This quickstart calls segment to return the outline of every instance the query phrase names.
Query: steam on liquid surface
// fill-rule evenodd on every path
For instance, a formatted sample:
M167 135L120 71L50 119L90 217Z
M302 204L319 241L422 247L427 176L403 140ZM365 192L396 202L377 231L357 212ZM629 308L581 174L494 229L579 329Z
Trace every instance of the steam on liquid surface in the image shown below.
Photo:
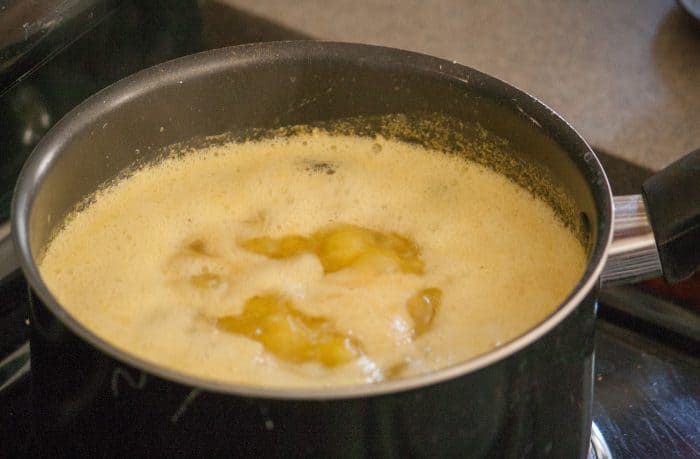
M42 277L73 316L104 339L137 356L186 373L221 381L278 386L311 386L364 383L411 375L458 363L485 352L522 334L547 316L567 295L584 269L584 250L574 236L557 220L549 207L500 175L465 160L395 141L315 133L280 139L229 145L193 152L140 171L99 194L94 204L74 216L50 245L41 264Z

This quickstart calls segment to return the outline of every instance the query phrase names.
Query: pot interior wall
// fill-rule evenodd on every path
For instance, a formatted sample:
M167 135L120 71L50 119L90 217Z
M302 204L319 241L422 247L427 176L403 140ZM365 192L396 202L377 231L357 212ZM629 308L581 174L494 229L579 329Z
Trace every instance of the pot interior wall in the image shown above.
M472 145L472 158L495 167L549 200L567 222L587 241L590 252L601 230L605 230L604 179L586 145L558 116L526 95L498 81L467 68L425 56L381 48L317 43L240 46L204 53L149 69L98 93L64 119L45 140L42 147L51 152L40 177L36 177L29 227L30 246L35 260L67 214L101 184L116 177L134 163L149 161L175 143L190 145L207 141L206 137L228 133L229 137L246 137L262 130L300 124L321 123L336 129L384 134L454 150L466 144ZM398 129L382 115L407 113L402 122L411 129ZM353 123L327 122L360 116Z

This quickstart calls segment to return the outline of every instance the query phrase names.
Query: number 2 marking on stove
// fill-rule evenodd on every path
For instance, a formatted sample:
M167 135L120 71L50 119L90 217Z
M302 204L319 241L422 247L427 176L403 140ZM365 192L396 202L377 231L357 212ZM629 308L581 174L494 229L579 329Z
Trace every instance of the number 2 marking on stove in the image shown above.
M141 390L146 385L147 379L147 375L143 372L139 372L138 380L122 367L116 367L112 374L111 383L111 388L114 398L118 397L120 393L119 386L119 380L120 378L126 381L127 385L133 389Z

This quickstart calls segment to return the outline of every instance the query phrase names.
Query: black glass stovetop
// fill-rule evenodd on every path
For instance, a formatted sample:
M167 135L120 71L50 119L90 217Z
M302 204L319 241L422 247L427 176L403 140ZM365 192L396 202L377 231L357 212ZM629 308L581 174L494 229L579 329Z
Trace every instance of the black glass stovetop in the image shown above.
M49 127L80 101L108 84L145 67L200 50L248 42L310 38L302 34L215 1L164 0L115 2L104 0L47 1L44 11L32 2L0 1L4 8L14 9L16 33L0 34L0 145L0 227L7 216L12 186L23 161ZM700 458L700 307L692 311L634 286L601 291L596 341L594 419L614 458ZM0 391L0 457L21 457L30 455L32 442L40 442L42 435L32 432L30 378L26 343L26 283L18 272L0 281L0 362L0 381L16 370L21 377ZM651 171L598 151L616 194L634 194ZM0 10L0 29L10 30L13 24ZM45 19L51 10L60 15L59 22Z

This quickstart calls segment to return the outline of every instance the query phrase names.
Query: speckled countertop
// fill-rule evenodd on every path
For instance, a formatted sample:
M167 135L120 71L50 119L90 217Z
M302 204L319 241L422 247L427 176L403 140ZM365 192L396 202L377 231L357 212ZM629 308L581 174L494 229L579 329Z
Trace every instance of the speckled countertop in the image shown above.
M536 96L561 114L595 147L643 166L659 168L700 145L700 25L671 0L642 0L630 1L587 0L577 1L538 0L471 1L459 0L360 0L225 0L238 8L319 39L372 43L418 51L457 61L503 79Z

